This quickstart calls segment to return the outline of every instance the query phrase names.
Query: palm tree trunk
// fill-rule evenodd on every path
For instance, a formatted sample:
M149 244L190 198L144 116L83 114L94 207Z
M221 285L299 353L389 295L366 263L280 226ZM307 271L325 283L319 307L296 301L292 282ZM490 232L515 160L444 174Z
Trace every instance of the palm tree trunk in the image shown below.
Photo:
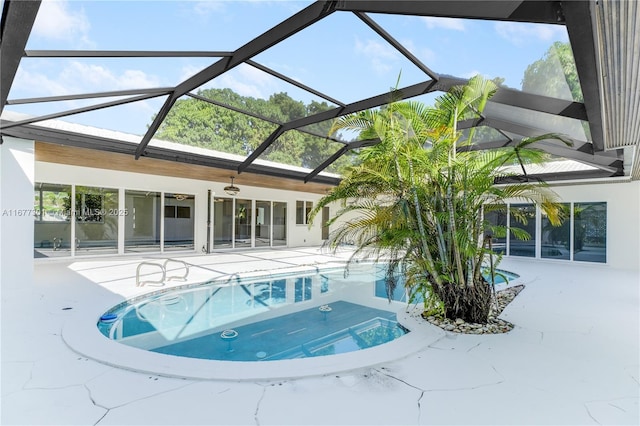
M459 248L456 239L456 233L457 231L455 221L455 212L452 198L452 193L451 184L449 184L447 188L446 202L449 215L449 226L452 251L451 256L455 262L455 267L457 274L458 285L465 286L465 282Z
M435 263L429 249L427 241L427 237L422 217L419 199L416 186L413 183L413 163L409 160L410 175L412 180L411 184L416 220L421 238L422 249L428 263L429 273L433 278L438 287L442 287L442 281L435 267Z

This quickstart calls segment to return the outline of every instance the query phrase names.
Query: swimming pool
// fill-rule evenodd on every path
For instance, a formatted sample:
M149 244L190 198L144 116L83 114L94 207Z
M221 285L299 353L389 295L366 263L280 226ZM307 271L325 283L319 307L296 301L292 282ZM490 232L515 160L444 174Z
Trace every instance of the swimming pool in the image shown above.
M392 341L408 333L407 329L399 325L393 310L403 306L390 304L374 289L383 270L378 266L369 264L352 268L348 277L344 277L344 269L300 272L251 278L234 278L200 285L156 292L118 305L101 316L98 326L102 334L120 343L153 352L193 358L234 361L264 361L332 355L370 348Z
M395 340L407 334L409 330L398 323L395 312L406 306L406 292L401 282L392 296L392 302L388 302L385 283L385 266L380 264L361 264L351 267L349 275L345 277L344 268L309 270L252 277L234 275L227 279L157 291L122 303L104 313L97 322L98 328L103 335L122 344L154 353L207 360L232 361L270 361L300 358L312 358L345 353L376 347ZM517 274L498 269L496 285L518 278Z

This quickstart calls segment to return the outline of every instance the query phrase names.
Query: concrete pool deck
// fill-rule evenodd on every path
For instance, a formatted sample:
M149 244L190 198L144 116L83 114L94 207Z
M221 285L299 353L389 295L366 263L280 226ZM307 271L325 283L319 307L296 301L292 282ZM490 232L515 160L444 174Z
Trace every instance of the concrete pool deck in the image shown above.
M319 373L313 377L252 380L210 380L175 378L123 369L97 362L72 350L64 340L63 330L103 306L112 306L126 299L158 288L135 287L135 269L140 262L153 256L137 257L68 259L36 262L34 285L18 289L2 285L1 424L118 425L155 424L264 425L268 424L315 425L494 424L639 424L640 357L639 342L640 277L637 271L616 270L603 265L506 258L500 267L519 273L527 286L500 316L516 325L512 332L500 335L462 335L446 332L426 323L420 330L426 337L396 359L370 363L368 351L357 352L366 368L336 369L337 373ZM305 265L342 265L349 253L333 255L311 248L216 253L212 255L164 255L194 264L188 279L195 282L235 273L298 267Z

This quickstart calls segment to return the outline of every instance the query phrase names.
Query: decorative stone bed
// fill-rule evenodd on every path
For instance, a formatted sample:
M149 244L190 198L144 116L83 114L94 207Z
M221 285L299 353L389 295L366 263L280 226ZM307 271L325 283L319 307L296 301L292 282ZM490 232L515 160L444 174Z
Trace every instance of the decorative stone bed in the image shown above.
M524 289L524 285L518 285L496 292L496 300L492 305L489 315L489 320L487 324L468 323L461 319L449 319L436 316L429 316L423 318L446 331L468 334L495 334L506 333L513 329L514 325L507 321L497 318L507 305Z

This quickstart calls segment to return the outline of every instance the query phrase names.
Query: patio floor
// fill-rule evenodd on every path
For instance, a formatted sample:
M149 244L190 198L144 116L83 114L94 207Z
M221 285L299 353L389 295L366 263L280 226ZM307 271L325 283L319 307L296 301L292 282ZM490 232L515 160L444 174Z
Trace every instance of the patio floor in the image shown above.
M569 263L508 258L499 266L520 274L526 287L500 316L516 325L512 332L500 335L458 335L426 324L418 331L431 337L407 353L398 353L398 359L346 370L336 367L337 373L320 373L311 377L252 380L209 380L176 378L121 369L91 359L72 350L63 338L63 329L102 306L109 306L151 289L135 287L135 269L140 262L151 257L128 257L41 261L35 265L35 284L20 290L2 290L1 424L118 425L159 424L270 425L536 424L640 424L639 406L640 370L639 334L640 277L637 271L614 270L605 265ZM342 264L349 253L331 255L314 248L259 250L179 257L193 266L189 279L197 282L233 273L288 268L300 265ZM366 358L366 350L357 355Z

